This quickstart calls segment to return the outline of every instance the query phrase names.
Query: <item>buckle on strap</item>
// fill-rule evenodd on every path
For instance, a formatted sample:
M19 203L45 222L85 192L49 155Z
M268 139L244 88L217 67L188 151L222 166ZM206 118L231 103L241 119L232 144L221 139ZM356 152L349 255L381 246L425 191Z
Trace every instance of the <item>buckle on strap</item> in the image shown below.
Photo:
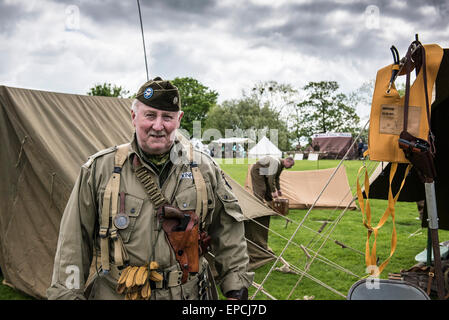
M99 234L100 238L102 238L103 239L108 237L108 232L109 228L107 227L100 227Z
M184 272L175 270L176 271L172 271L168 272L166 279L166 285L168 288L178 286L182 284L181 280Z
M178 286L182 284L181 280L183 275L183 271L174 270L172 271L168 271L162 272L164 277L163 281L159 282L155 282L155 288L158 289L167 289L171 287L174 287Z
M196 162L192 161L190 164L190 167L193 168L198 167L198 164Z
M118 233L116 229L115 229L113 230L112 230L110 235L111 239L115 241L116 240L118 239Z

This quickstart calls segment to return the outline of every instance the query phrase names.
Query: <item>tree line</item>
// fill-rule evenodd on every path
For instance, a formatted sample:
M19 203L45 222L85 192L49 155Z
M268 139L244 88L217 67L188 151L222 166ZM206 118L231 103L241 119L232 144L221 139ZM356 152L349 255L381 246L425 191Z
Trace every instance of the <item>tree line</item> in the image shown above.
M337 81L328 81L310 82L301 88L296 88L290 84L273 81L258 82L249 90L243 90L241 98L225 100L218 104L218 93L192 77L177 77L171 81L178 88L181 97L182 109L185 113L181 123L181 128L188 131L192 136L194 121L200 121L202 134L205 130L213 128L221 133L222 137L226 137L226 130L231 130L235 133L253 130L264 130L269 138L270 129L277 129L278 147L282 150L292 150L294 146L311 144L313 134L331 132L350 132L355 137L360 131L360 119L356 112L356 108L359 103L371 103L367 97L372 90L372 83L367 83L348 95L339 91L340 87ZM131 94L123 88L109 83L97 84L89 90L88 95L105 96L124 98L134 98L136 94Z

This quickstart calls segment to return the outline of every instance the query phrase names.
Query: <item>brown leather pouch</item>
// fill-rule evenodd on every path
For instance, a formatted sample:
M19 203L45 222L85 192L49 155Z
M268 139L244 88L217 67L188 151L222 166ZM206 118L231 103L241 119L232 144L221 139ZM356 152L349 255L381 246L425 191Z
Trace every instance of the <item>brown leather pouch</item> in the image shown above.
M399 143L399 147L404 151L405 156L413 165L422 183L432 182L436 176L436 171L434 163L434 157L429 143L422 139L417 138L406 131L402 131L400 135Z
M183 275L181 281L184 284L187 280L189 273L195 273L199 272L199 231L198 226L199 219L194 211L183 211L171 206L166 205L159 208L158 216L162 223L162 227L176 255L176 259L180 265Z

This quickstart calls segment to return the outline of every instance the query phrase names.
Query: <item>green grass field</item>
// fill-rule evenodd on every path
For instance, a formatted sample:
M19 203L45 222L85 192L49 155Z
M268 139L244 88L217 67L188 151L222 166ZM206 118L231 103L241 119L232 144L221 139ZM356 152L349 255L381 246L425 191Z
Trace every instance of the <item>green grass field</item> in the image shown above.
M274 270L265 282L264 289L278 299L302 299L306 296L313 296L315 300L338 300L345 299L340 294L346 295L351 285L361 277L367 276L364 255L366 236L367 232L362 223L362 214L360 210L347 211L338 223L333 223L342 214L342 210L328 209L313 209L282 256L289 262L303 271L310 260L306 256L300 246L301 245L313 250L309 252L313 258L314 252L319 251L319 254L310 266L308 274L320 281L320 284L304 276L298 284L299 276L295 274L286 274ZM396 214L397 248L390 262L380 277L387 278L389 272L396 272L410 267L416 263L414 256L425 249L427 241L427 229L422 229L415 203L399 202L396 206ZM275 216L271 217L270 225L269 246L276 254L280 254L286 245L287 241L274 233L280 233L284 238L289 239L306 214L308 210L290 210L288 218L295 221L287 224L285 218ZM389 256L392 230L391 217L379 231L377 252L381 262ZM219 162L222 169L243 186L247 171L247 162L241 163L227 163L223 160ZM339 160L330 160L310 161L296 161L295 165L291 170L308 170L332 168L338 166ZM344 162L351 190L355 194L357 172L363 162L354 160ZM387 205L387 200L370 200L373 213L373 224L377 224ZM0 285L0 299L28 299L30 298L4 285ZM255 271L255 283L261 283L274 263L269 263ZM448 240L449 236L448 232L440 230L440 242ZM320 236L316 236L316 232L323 225L323 221L329 221ZM255 299L268 299L265 295L259 292ZM342 243L349 248L343 248L334 241ZM341 294L330 290L324 286L329 286ZM367 163L368 168L373 168L374 164ZM250 296L254 293L255 289L251 287ZM329 235L329 230L334 226L334 230ZM324 241L327 235L329 240Z

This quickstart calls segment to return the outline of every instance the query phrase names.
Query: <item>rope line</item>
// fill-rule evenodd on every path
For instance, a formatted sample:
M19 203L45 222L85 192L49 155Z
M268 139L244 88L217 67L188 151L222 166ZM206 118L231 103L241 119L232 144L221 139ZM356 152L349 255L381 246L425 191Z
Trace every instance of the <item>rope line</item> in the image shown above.
M346 152L344 156L329 178L327 182L321 191L311 207L303 218L298 226L278 257L261 283L260 285L262 288L264 284L273 271L275 266L278 262L280 257L282 257L286 250L289 246L292 240L296 235L299 230L302 226L314 207L334 177L336 173L346 158L350 151L354 146L357 140L365 129L369 122L369 118L368 120L360 131L357 137L351 145ZM252 297L256 296L260 289L257 289Z
M346 298L346 295L343 294L334 288L318 279L306 272L302 270L298 267L294 265L289 263L288 266L295 272L301 274L320 285L329 290L342 297ZM275 265L277 261L282 260L282 258L263 248L259 246L255 243L250 240L247 240L251 243L258 247L272 256L277 259ZM259 284L259 288L255 293L250 299L250 300L254 300L254 299L256 295L262 287L262 284Z

